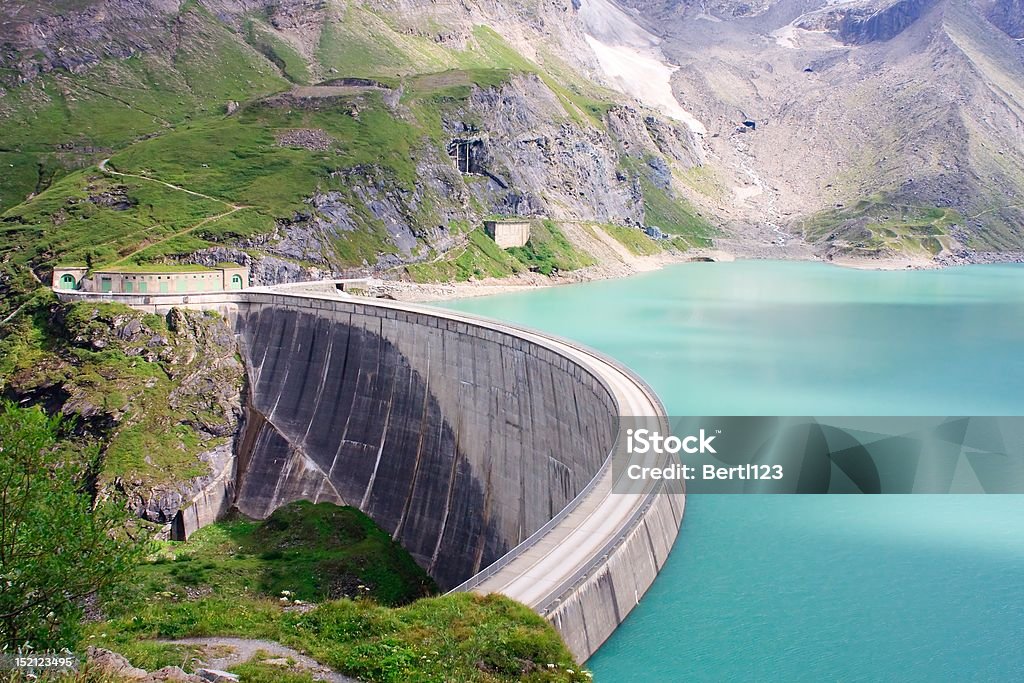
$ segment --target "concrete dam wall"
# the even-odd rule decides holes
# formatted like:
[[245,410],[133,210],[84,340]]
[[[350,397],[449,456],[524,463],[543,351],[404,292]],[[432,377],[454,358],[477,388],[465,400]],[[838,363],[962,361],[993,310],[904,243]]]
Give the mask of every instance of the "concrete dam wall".
[[575,656],[585,661],[618,626],[653,582],[673,546],[686,502],[679,482],[660,482],[641,493],[613,493],[610,454],[618,434],[620,415],[664,416],[658,397],[627,369],[578,345],[530,330],[427,307],[288,287],[193,295],[148,296],[59,294],[62,298],[115,300],[157,313],[179,306],[218,310],[235,323],[249,381],[245,429],[238,441],[232,477],[215,480],[183,517],[184,533],[212,520],[230,498],[244,513],[261,518],[294,499],[327,501],[359,507],[393,535],[444,588],[503,593],[534,608],[557,628]]
[[359,507],[399,541],[444,589],[452,588],[503,556],[563,509],[598,472],[614,441],[616,405],[608,390],[589,374],[552,351],[526,344],[512,335],[426,315],[355,304],[312,310],[287,305],[254,303],[239,312],[237,325],[250,380],[248,427],[240,454],[237,505],[245,514],[261,518],[294,499],[327,501]]

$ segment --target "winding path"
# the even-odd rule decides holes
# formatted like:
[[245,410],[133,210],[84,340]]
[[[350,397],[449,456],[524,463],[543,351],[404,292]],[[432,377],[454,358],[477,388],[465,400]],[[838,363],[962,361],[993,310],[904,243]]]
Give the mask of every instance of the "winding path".
[[144,251],[177,238],[191,233],[203,226],[239,211],[251,207],[247,205],[235,204],[228,201],[185,188],[168,182],[142,175],[125,173],[113,170],[108,165],[110,159],[106,158],[99,163],[98,167],[101,172],[114,176],[140,179],[159,184],[171,189],[223,204],[231,208],[227,211],[204,219],[192,225],[155,242],[147,243],[116,261],[113,266],[121,264]]
[[195,196],[218,202],[234,208],[235,209],[250,208],[246,206],[234,204],[223,199],[218,198],[195,191],[164,181],[143,175],[125,173],[109,168],[110,157],[101,161],[98,165],[99,170],[106,174],[122,177],[129,177],[144,180],[162,185],[171,189],[179,191]]
[[[360,683],[355,679],[335,672],[330,668],[303,654],[296,650],[268,640],[227,637],[200,637],[175,640],[158,641],[169,644],[197,647],[202,649],[203,665],[210,668],[224,670],[250,661],[260,653],[267,655],[256,661],[276,663],[281,666],[283,670],[308,672],[314,680],[332,683]],[[287,665],[272,661],[282,659],[291,660],[295,663]]]

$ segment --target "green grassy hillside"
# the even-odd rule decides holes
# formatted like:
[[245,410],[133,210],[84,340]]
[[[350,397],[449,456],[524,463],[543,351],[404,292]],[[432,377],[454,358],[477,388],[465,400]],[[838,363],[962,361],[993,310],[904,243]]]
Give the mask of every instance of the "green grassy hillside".
[[[310,17],[319,23],[315,41],[275,23],[274,8],[237,16],[214,15],[200,2],[190,2],[152,30],[173,35],[128,58],[105,58],[78,74],[57,70],[8,89],[0,104],[0,209],[0,271],[0,288],[17,295],[31,281],[30,268],[43,280],[57,262],[109,266],[171,262],[216,245],[263,254],[294,229],[310,229],[312,195],[329,193],[345,214],[344,223],[317,237],[313,253],[284,249],[283,258],[336,269],[359,268],[398,254],[393,222],[406,226],[418,245],[401,257],[428,262],[409,269],[415,279],[457,279],[514,274],[521,263],[543,271],[587,264],[580,253],[549,264],[550,255],[521,253],[521,260],[491,253],[473,237],[473,224],[489,212],[465,179],[454,194],[468,194],[469,200],[442,197],[420,177],[424,166],[448,167],[446,118],[472,123],[475,117],[468,104],[474,89],[502,87],[518,74],[533,74],[550,90],[561,109],[550,113],[557,122],[604,131],[606,113],[621,97],[582,78],[548,49],[538,51],[540,62],[525,58],[489,26],[476,26],[464,41],[448,44],[433,40],[429,31],[411,31],[364,7],[331,5]],[[704,242],[710,230],[682,200],[641,179],[650,218],[696,245]],[[438,226],[453,233],[456,253],[440,260],[426,236]],[[382,200],[392,217],[381,218]]]
[[949,228],[963,220],[954,209],[902,203],[884,195],[875,195],[848,206],[840,207],[819,213],[801,221],[799,226],[805,238],[812,242],[829,241],[840,249],[854,254],[871,255],[902,254],[930,258],[950,246]]
[[[464,594],[425,598],[437,589],[410,557],[367,517],[353,508],[299,501],[283,507],[261,522],[238,517],[200,530],[186,543],[165,542],[139,569],[137,582],[125,586],[103,606],[107,618],[90,626],[84,642],[124,653],[135,665],[149,669],[188,662],[195,648],[156,640],[211,636],[238,636],[273,640],[308,653],[322,663],[367,682],[446,681],[493,683],[501,681],[586,681],[590,677],[575,663],[553,628],[531,610],[504,597]],[[281,680],[255,662],[235,670],[256,680]]]
[[284,89],[288,84],[275,65],[210,14],[201,4],[188,2],[173,20],[177,39],[172,46],[139,53],[127,59],[106,59],[78,75],[56,70],[23,85],[8,88],[0,107],[0,212],[22,202],[29,193],[38,193],[70,170],[86,166],[142,137],[158,134],[191,119],[223,113],[229,101],[240,101]]

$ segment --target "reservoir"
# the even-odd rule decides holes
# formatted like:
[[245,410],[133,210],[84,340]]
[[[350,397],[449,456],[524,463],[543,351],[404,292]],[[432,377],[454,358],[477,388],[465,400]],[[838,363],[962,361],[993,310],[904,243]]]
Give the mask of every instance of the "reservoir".
[[[1024,496],[692,496],[688,498],[683,528],[667,565],[638,608],[588,663],[600,683],[627,681],[879,681],[1019,680],[1024,667]],[[584,342],[626,363],[652,385],[673,415],[1024,415],[1024,265],[989,265],[927,271],[857,271],[812,262],[751,262],[684,264],[623,280],[606,281],[446,303],[447,307],[527,325]]]

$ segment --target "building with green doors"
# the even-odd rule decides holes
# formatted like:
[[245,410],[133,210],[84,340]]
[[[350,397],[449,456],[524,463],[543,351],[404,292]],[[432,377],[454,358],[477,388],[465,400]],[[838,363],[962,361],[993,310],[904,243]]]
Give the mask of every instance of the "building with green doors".
[[183,294],[246,289],[250,286],[248,268],[234,264],[222,264],[213,268],[183,264],[171,265],[148,265],[89,270],[84,267],[58,267],[54,269],[52,283],[54,290],[74,290],[99,293],[130,294]]

